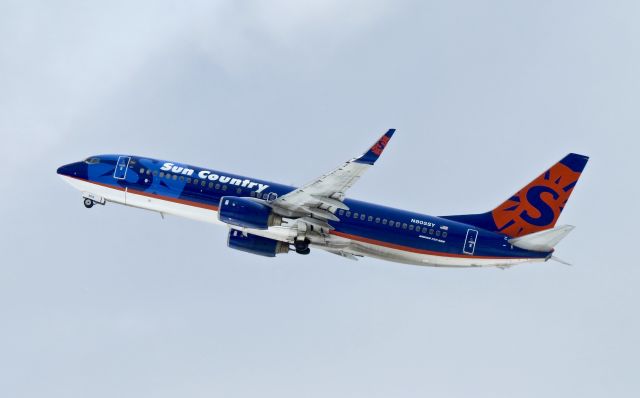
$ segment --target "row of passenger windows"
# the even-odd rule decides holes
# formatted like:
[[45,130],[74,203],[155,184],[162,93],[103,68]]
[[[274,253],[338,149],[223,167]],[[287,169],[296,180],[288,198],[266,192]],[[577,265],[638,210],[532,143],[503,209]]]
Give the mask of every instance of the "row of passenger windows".
[[[447,237],[447,232],[433,229],[412,224],[402,223],[398,221],[390,220],[378,217],[374,218],[373,216],[362,213],[347,211],[341,209],[337,214],[351,218],[358,219],[362,221],[374,222],[377,224],[387,225],[391,227],[400,228],[411,231],[414,231],[445,238]],[[190,184],[199,185],[204,188],[219,190],[228,191],[228,186],[220,183],[208,182],[204,180],[194,179],[190,177],[180,176],[155,170],[153,172],[148,169],[140,168],[139,175],[151,175],[170,180],[178,180]],[[252,191],[250,196],[259,198],[261,197],[267,200],[274,200],[277,196],[273,193],[266,193],[262,194]],[[235,193],[242,194],[242,188],[238,186]]]
[[369,216],[363,213],[354,212],[342,210],[339,210],[338,215],[348,218],[358,219],[362,221],[374,222],[377,224],[387,225],[390,227],[401,228],[406,230],[420,232],[424,234],[434,235],[440,237],[446,238],[448,234],[447,231],[434,230],[433,228],[423,227],[417,225],[404,223],[384,218]]
[[[171,180],[184,182],[186,179],[186,183],[190,184],[199,185],[204,188],[219,190],[226,192],[231,187],[225,184],[216,183],[209,181],[196,179],[192,179],[191,177],[180,176],[155,170],[152,172],[148,169],[140,168],[139,173],[142,175],[150,175],[157,176]],[[260,193],[253,191],[249,195],[257,198],[271,201],[278,197],[276,193]],[[243,190],[241,187],[237,187],[235,191],[237,194],[241,194]]]
[[[165,179],[170,180],[176,181],[178,180],[182,182],[186,181],[187,184],[199,185],[203,188],[215,189],[216,190],[226,191],[230,188],[225,184],[215,183],[210,181],[208,184],[206,180],[194,179],[190,177],[186,177],[182,175],[179,176],[175,174],[166,173],[162,171],[154,170],[153,172],[148,169],[140,168],[140,175],[149,175],[158,176]],[[235,192],[239,194],[243,192],[241,187],[237,187]]]

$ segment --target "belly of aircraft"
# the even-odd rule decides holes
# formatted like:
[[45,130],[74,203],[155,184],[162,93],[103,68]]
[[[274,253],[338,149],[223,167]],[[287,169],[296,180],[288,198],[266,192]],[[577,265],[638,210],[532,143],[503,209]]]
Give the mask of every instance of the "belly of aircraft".
[[544,261],[544,259],[508,258],[480,258],[472,256],[464,257],[457,257],[449,256],[445,253],[439,254],[427,254],[417,253],[360,242],[352,241],[347,251],[353,254],[406,264],[415,265],[439,267],[464,268],[471,267],[507,267],[528,262],[539,261]]
[[[338,250],[358,256],[363,256],[412,265],[461,268],[470,267],[508,267],[527,262],[544,261],[544,259],[510,258],[481,258],[474,256],[449,256],[445,253],[439,254],[430,254],[418,253],[332,236],[325,238],[319,236],[312,238],[312,247],[333,251]],[[168,198],[108,186],[70,177],[63,176],[63,179],[85,195],[89,193],[104,198],[105,200],[130,206],[205,222],[226,225],[218,220],[217,213],[211,206],[196,206],[185,203],[179,203]],[[296,228],[283,226],[281,227],[272,227],[267,230],[247,230],[249,233],[278,240],[292,242],[296,235]]]

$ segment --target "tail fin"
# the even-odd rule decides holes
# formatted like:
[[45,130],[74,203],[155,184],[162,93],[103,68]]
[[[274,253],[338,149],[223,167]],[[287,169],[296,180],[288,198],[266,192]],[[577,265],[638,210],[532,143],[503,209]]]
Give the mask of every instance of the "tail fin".
[[485,229],[502,233],[514,238],[553,228],[566,204],[589,158],[587,156],[570,153],[557,163],[492,211],[480,214],[448,216],[442,217],[448,219],[473,225]]

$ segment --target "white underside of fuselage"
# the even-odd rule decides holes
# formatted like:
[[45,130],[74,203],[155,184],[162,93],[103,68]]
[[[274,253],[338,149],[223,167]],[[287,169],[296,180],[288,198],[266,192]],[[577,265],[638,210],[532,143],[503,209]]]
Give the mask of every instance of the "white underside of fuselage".
[[[445,254],[437,255],[412,252],[332,235],[309,234],[305,237],[311,240],[311,246],[349,257],[354,256],[363,256],[401,263],[415,265],[461,268],[472,267],[508,267],[527,262],[543,262],[545,259],[511,258],[481,258],[472,256],[458,257],[450,257]],[[172,215],[209,223],[229,226],[218,219],[218,214],[215,210],[167,200],[159,198],[121,190],[71,177],[60,175],[63,180],[81,192],[83,196],[91,199],[99,203],[111,202],[158,212],[162,214]],[[249,233],[269,238],[292,243],[299,232],[294,224],[290,226],[271,227],[267,230],[241,229]]]

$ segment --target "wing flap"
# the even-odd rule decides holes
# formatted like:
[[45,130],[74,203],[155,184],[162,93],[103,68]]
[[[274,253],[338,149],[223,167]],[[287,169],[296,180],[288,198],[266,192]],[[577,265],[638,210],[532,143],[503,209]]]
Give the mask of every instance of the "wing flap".
[[329,207],[334,207],[338,209],[346,210],[350,210],[350,208],[345,204],[341,201],[336,199],[324,196],[316,195],[311,195],[314,199],[323,204]]

